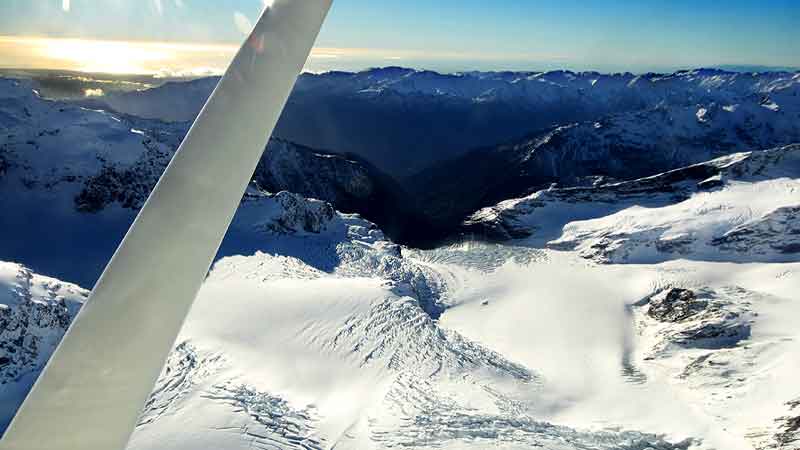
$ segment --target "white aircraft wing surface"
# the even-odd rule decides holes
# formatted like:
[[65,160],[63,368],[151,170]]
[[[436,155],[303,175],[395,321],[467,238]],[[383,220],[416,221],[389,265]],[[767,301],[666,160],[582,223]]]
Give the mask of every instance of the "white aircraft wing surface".
[[214,91],[92,292],[86,303],[2,439],[0,450],[124,450],[141,412],[209,268],[300,71],[304,65],[331,4],[331,0],[277,0],[267,8]]

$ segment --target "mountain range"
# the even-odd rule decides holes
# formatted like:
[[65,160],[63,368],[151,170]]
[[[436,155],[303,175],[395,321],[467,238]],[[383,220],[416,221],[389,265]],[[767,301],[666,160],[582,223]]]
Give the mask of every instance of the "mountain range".
[[[736,152],[796,143],[800,137],[800,75],[789,72],[741,73],[709,68],[665,74],[602,74],[594,72],[475,72],[447,74],[391,67],[355,73],[333,72],[301,75],[274,136],[299,144],[349,157],[371,167],[378,178],[396,180],[390,191],[402,197],[403,219],[390,219],[386,229],[399,242],[423,246],[446,237],[459,222],[478,209],[505,199],[530,193],[549,184],[576,185],[598,176],[620,180],[632,179],[682,167]],[[194,117],[215,85],[215,77],[183,83],[170,82],[150,90],[113,93],[90,102],[97,107],[160,120],[188,120]],[[368,215],[382,226],[388,218]]]
[[[271,139],[201,292],[142,416],[129,448],[133,450],[246,449],[522,448],[664,450],[782,450],[800,448],[800,351],[797,346],[800,278],[800,75],[792,73],[737,73],[706,69],[658,75],[556,72],[439,74],[396,67],[357,73],[303,74],[275,136]],[[0,259],[0,313],[0,431],[8,423],[182,139],[216,79],[201,79],[91,99],[53,100],[41,94],[35,80],[1,78],[0,87]]]

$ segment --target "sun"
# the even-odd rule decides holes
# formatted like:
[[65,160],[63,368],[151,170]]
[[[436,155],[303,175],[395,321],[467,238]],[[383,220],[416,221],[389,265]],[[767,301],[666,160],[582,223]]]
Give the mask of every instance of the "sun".
[[144,74],[152,72],[152,67],[160,61],[168,60],[174,56],[166,47],[149,46],[123,41],[104,41],[73,39],[47,39],[41,49],[43,56],[54,59],[61,60],[85,72],[117,74]]

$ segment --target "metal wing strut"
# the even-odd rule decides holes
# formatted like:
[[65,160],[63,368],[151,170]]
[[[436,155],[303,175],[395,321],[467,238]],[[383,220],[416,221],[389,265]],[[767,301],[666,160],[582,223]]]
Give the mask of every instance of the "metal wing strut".
[[331,0],[277,0],[267,8],[214,91],[96,285],[90,297],[8,429],[0,445],[2,450],[124,450],[141,412],[209,268],[300,71],[304,65],[331,4]]

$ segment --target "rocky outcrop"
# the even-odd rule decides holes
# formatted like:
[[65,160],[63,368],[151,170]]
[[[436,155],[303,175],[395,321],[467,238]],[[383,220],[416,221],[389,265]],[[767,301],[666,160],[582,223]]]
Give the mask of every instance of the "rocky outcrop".
[[[781,431],[775,436],[775,440],[778,444],[778,448],[791,448],[787,446],[800,445],[800,416],[790,416],[779,419]],[[789,403],[789,405],[795,412],[800,406],[800,399]]]
[[150,139],[145,139],[142,144],[146,148],[141,157],[132,165],[106,165],[97,173],[86,178],[82,188],[74,200],[76,209],[81,212],[88,213],[96,213],[113,204],[119,204],[122,208],[136,210],[141,208],[172,157],[174,150],[153,143]]
[[[780,449],[789,448],[793,446],[800,446],[800,415],[791,414],[791,415],[778,419],[779,425],[779,432],[773,437],[777,446],[769,447],[767,448],[776,448]],[[787,404],[793,413],[800,410],[800,399],[797,399]]]
[[0,262],[0,385],[17,382],[22,377],[39,371],[67,329],[88,292],[73,285],[37,275],[27,268],[14,264]]
[[673,288],[651,298],[647,315],[662,322],[677,322],[685,320],[705,310],[708,306],[708,301],[698,300],[694,292],[687,289]]
[[793,206],[779,208],[757,219],[736,227],[713,241],[713,244],[724,250],[743,253],[768,254],[777,252],[783,254],[800,254],[800,206]]
[[273,197],[277,207],[277,214],[262,225],[268,230],[279,233],[314,233],[318,234],[326,230],[336,216],[334,208],[328,203],[318,200],[305,198],[300,195],[283,191]]
[[701,289],[666,288],[639,303],[646,318],[643,326],[654,336],[654,345],[648,352],[651,358],[665,355],[674,347],[682,348],[713,349],[731,348],[750,337],[752,324],[755,316],[749,307],[753,294],[741,288]]
[[0,434],[4,430],[22,402],[85,300],[89,293],[75,285],[36,274],[26,267],[12,263],[0,262]]
[[750,437],[756,450],[792,450],[800,448],[800,414],[800,398],[785,403],[786,412],[783,416],[776,418],[770,426],[763,429],[754,430]]

